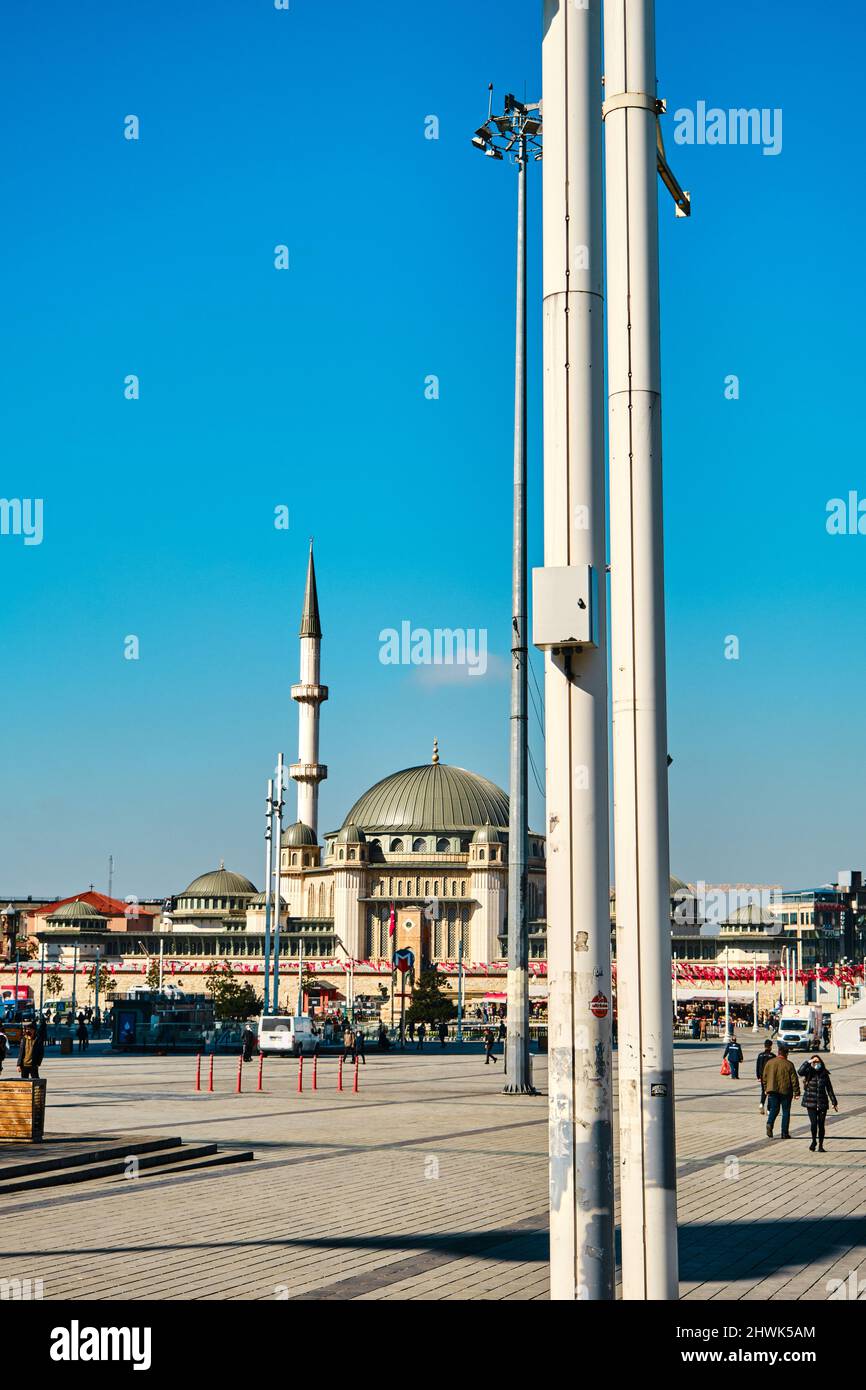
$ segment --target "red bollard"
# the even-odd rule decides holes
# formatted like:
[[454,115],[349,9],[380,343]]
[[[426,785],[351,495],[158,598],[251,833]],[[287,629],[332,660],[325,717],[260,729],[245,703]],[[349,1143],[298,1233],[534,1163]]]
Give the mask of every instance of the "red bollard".
[[301,1053],[298,1058],[298,1082],[297,1089],[299,1093],[303,1091],[303,1054]]
[[260,1053],[260,1056],[258,1072],[257,1091],[262,1092],[263,1063],[263,1054]]
[[356,1055],[354,1066],[353,1093],[358,1093],[359,1089],[359,1060]]
[[214,1056],[213,1052],[210,1056],[209,1075],[208,1091],[212,1093],[214,1089],[213,1082]]
[[341,1055],[339,1061],[338,1070],[337,1091],[343,1091],[343,1059]]
[[243,1057],[241,1056],[238,1063],[238,1068],[236,1092],[241,1094],[242,1088],[242,1079]]
[[197,1059],[196,1076],[195,1089],[198,1093],[201,1089],[201,1054],[197,1054]]
[[312,1083],[312,1090],[317,1091],[317,1054],[314,1053],[313,1060]]

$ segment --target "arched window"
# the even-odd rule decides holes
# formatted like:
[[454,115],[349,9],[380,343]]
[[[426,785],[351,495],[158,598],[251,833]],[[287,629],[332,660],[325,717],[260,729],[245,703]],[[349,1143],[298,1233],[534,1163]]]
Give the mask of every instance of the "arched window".
[[393,838],[390,843],[390,852],[395,853],[403,852],[403,841],[398,838]]
[[425,897],[430,897],[430,881],[425,879],[424,893]]
[[342,848],[341,848],[339,852],[339,860],[343,860],[344,856],[344,852]]
[[434,897],[439,897],[439,882],[434,880],[434,888],[433,893]]
[[397,897],[403,897],[403,885],[402,881],[398,881],[397,886]]
[[298,857],[296,853],[292,854],[292,866],[296,866],[297,864]]
[[466,896],[466,882],[464,879],[460,884],[460,896]]
[[412,848],[413,852],[420,853],[426,851],[426,840],[421,837],[416,837],[412,843]]
[[436,848],[437,852],[444,853],[450,851],[450,841],[444,837],[440,837],[436,843]]
[[479,849],[478,856],[480,860],[485,860],[485,852],[483,849]]

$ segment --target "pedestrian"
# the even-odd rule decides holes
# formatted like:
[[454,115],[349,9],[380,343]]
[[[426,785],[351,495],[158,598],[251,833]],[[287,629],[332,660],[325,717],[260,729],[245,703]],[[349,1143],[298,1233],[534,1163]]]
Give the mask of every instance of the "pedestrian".
[[739,1066],[743,1058],[743,1052],[741,1047],[734,1037],[732,1032],[728,1038],[723,1054],[723,1058],[727,1059],[730,1069],[731,1079],[739,1079]]
[[414,1042],[415,1038],[415,1027],[414,1020],[411,1020],[408,1025],[408,1036],[410,1040]]
[[448,1026],[446,1022],[441,1021],[438,1030],[438,1035],[442,1049],[444,1049],[446,1045],[448,1034]]
[[366,1066],[366,1041],[365,1036],[359,1027],[355,1033],[355,1047],[356,1057]]
[[815,1151],[817,1142],[818,1151],[824,1153],[825,1123],[829,1104],[833,1103],[834,1111],[838,1111],[838,1102],[830,1078],[829,1072],[819,1056],[815,1054],[799,1068],[799,1075],[804,1078],[803,1101],[809,1116],[811,1131],[810,1151]]
[[756,1076],[761,1086],[760,1113],[765,1113],[766,1095],[763,1080],[763,1071],[768,1061],[772,1059],[773,1055],[773,1044],[771,1039],[765,1040],[763,1052],[759,1054],[756,1060]]
[[241,1036],[242,1052],[242,1060],[246,1063],[252,1060],[257,1040],[256,1034],[248,1022],[244,1028]]
[[44,1015],[40,1013],[36,1026],[36,1035],[44,1050],[48,1037],[48,1025]]
[[27,1023],[24,1027],[19,1048],[17,1064],[22,1079],[39,1079],[39,1068],[43,1059],[44,1050],[37,1038],[34,1023]]
[[829,1018],[823,1020],[822,1033],[823,1046],[825,1051],[829,1050],[831,1034],[831,1024]]
[[343,1035],[343,1048],[341,1060],[345,1062],[348,1058],[354,1063],[356,1055],[355,1048],[355,1035],[350,1024],[347,1021]]
[[0,1026],[0,1073],[2,1073],[3,1062],[8,1052],[9,1046],[9,1042],[8,1037]]
[[423,1050],[423,1045],[426,1038],[426,1024],[422,1021],[419,1025],[417,1032],[417,1049],[419,1052]]
[[485,1065],[489,1064],[491,1059],[495,1064],[498,1060],[494,1053],[495,1037],[493,1029],[488,1027],[484,1034],[485,1050],[486,1055],[485,1060]]
[[500,1041],[504,1040],[507,1034],[507,1030],[505,1018],[501,1018],[498,1029],[498,1040]]
[[79,1054],[88,1048],[89,1042],[89,1037],[87,1024],[82,1013],[79,1017],[77,1032],[78,1046]]
[[702,1042],[706,1040],[707,1034],[707,1018],[703,1014],[700,1019],[699,1030],[699,1037]]
[[784,1043],[778,1043],[778,1056],[770,1058],[763,1068],[762,1081],[767,1097],[767,1119],[766,1132],[768,1137],[772,1138],[775,1121],[781,1110],[781,1138],[786,1139],[790,1138],[789,1129],[792,1099],[800,1094],[800,1087],[796,1070],[788,1058],[788,1046]]

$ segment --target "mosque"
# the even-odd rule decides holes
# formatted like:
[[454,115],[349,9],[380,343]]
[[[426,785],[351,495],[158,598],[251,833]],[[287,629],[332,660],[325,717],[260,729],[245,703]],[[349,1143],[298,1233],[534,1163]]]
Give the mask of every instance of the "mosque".
[[[289,770],[298,787],[298,819],[283,831],[280,848],[282,914],[281,949],[291,960],[301,955],[310,965],[337,955],[390,972],[394,948],[410,945],[421,962],[448,968],[461,957],[473,969],[505,961],[506,939],[508,797],[502,789],[480,774],[442,763],[435,739],[430,762],[390,774],[365,792],[348,811],[340,828],[318,834],[318,786],[328,773],[319,758],[319,711],[329,692],[319,680],[322,636],[313,553],[311,545],[300,629],[300,680],[291,693],[299,708],[299,757]],[[196,878],[176,899],[170,915],[173,935],[188,937],[221,928],[228,935],[242,933],[250,945],[264,941],[264,897],[246,877],[221,867]],[[545,873],[543,836],[530,834],[528,903],[532,956],[539,961],[545,956]],[[393,906],[395,931],[389,931]]]

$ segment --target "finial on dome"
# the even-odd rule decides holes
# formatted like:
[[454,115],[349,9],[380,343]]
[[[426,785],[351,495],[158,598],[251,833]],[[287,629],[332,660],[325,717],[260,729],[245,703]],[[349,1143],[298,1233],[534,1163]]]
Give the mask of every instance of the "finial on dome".
[[433,746],[432,761],[433,765],[439,764],[438,739],[434,738]]
[[221,857],[219,867],[220,871],[224,871],[224,859],[222,858]]

